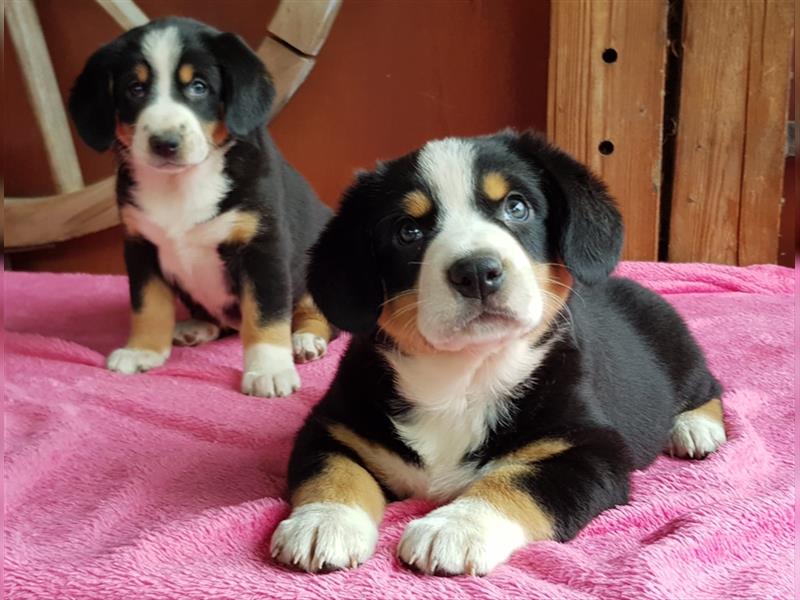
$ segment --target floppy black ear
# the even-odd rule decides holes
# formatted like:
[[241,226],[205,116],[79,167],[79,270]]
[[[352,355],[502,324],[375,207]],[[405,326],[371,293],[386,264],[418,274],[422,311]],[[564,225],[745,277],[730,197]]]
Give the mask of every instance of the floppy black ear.
[[117,39],[95,52],[89,59],[73,85],[68,102],[68,109],[80,136],[90,147],[101,153],[110,147],[115,137],[116,117],[116,109],[113,94],[112,68],[118,56],[120,46]]
[[212,48],[222,72],[224,113],[225,125],[232,135],[241,137],[260,127],[265,126],[275,93],[271,79],[260,59],[239,37],[231,33],[222,33],[212,38]]
[[594,284],[607,278],[619,261],[623,240],[623,225],[621,216],[604,183],[585,166],[551,144],[542,136],[528,132],[517,136],[512,145],[527,160],[543,172],[549,208],[548,228],[551,232],[550,244],[555,244],[560,258],[575,277],[584,284]]
[[380,314],[383,297],[383,288],[373,248],[370,220],[367,213],[371,192],[370,174],[360,176],[345,194],[337,215],[333,217],[312,249],[307,278],[308,289],[316,304],[329,321],[339,329],[353,333],[367,332],[375,327]]

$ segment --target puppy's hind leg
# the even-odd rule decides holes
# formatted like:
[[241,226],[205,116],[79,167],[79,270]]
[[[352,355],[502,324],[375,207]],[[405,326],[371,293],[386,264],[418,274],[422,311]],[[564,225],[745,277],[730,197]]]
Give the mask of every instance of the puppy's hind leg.
[[308,362],[322,357],[326,353],[327,345],[333,334],[332,328],[316,306],[309,295],[305,295],[300,299],[294,310],[292,322],[292,341],[294,360],[299,363]]
[[215,340],[219,338],[221,332],[220,327],[213,323],[197,319],[191,318],[177,323],[173,332],[173,344],[184,346],[195,346]]
[[723,418],[723,413],[721,400],[714,398],[696,408],[679,413],[676,417],[670,435],[666,451],[671,455],[686,458],[701,459],[718,449],[726,440],[726,433]]

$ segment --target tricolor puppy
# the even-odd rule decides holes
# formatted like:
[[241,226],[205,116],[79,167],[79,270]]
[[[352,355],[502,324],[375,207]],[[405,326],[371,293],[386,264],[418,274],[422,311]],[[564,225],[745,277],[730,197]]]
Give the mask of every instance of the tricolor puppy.
[[[125,234],[125,259],[129,277],[132,310],[131,333],[126,346],[110,353],[107,368],[124,373],[142,372],[165,363],[173,343],[192,345],[216,339],[223,330],[239,329],[244,346],[243,392],[263,396],[286,396],[301,384],[293,362],[315,359],[324,353],[332,331],[306,294],[304,276],[308,250],[330,216],[306,182],[284,159],[264,129],[275,90],[260,59],[236,36],[187,19],[168,18],[133,29],[94,53],[77,79],[68,106],[82,139],[98,152],[114,147],[118,159],[117,196]],[[175,296],[188,306],[193,319],[175,324]]]
[[432,574],[486,574],[526,543],[538,540],[569,540],[600,512],[627,501],[629,474],[650,464],[663,449],[681,457],[702,458],[725,441],[719,386],[681,318],[665,301],[631,281],[608,276],[618,261],[622,239],[622,220],[603,184],[580,164],[536,135],[505,132],[487,137],[435,141],[406,156],[359,176],[311,253],[309,288],[320,309],[336,326],[355,333],[331,387],[298,434],[287,473],[293,511],[272,536],[272,553],[281,562],[311,571],[355,566],[372,555],[385,502],[397,498],[422,496],[445,504],[407,526],[397,549],[401,561]]

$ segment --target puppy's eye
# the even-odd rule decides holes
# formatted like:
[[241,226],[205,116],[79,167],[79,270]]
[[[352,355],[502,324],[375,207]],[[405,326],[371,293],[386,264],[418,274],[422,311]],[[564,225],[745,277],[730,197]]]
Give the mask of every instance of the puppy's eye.
[[399,242],[404,245],[409,245],[419,240],[423,237],[423,233],[419,226],[413,220],[405,220],[398,225],[396,236]]
[[201,79],[195,79],[191,81],[187,87],[188,95],[195,97],[201,97],[206,95],[208,91],[208,85]]
[[530,207],[522,194],[518,192],[510,192],[506,197],[504,201],[504,211],[506,216],[509,220],[520,221],[524,221],[528,219],[530,215]]
[[144,83],[137,81],[130,83],[127,89],[128,95],[132,98],[136,99],[140,99],[145,97],[147,93],[147,88]]

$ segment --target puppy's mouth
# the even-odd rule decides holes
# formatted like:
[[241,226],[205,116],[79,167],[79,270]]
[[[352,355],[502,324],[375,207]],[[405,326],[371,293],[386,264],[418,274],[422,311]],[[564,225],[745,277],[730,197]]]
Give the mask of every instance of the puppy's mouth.
[[501,344],[512,339],[518,338],[524,335],[535,327],[535,323],[512,309],[505,307],[478,305],[465,310],[461,317],[455,320],[444,336],[435,342],[431,341],[432,345],[442,350],[457,351],[468,347]]

